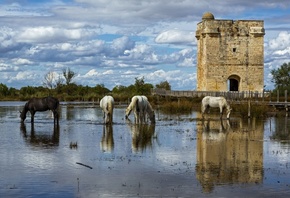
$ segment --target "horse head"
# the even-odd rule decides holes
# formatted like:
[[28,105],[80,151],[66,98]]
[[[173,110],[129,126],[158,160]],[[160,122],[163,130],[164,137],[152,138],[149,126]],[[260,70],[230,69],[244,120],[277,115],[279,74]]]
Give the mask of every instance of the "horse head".
[[227,118],[228,120],[232,109],[232,108],[229,107],[231,106],[227,106],[226,111],[227,109]]
[[125,112],[125,117],[127,120],[130,114],[132,109],[128,107]]
[[152,110],[149,114],[149,118],[151,123],[154,124],[155,124],[155,112],[153,111]]
[[20,113],[21,122],[25,122],[24,121],[26,118],[26,113],[23,109],[23,111],[19,111]]

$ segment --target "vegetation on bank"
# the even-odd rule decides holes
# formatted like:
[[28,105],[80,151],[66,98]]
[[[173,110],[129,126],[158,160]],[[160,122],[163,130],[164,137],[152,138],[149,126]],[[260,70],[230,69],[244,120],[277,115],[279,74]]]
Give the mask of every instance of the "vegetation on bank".
[[25,101],[33,97],[41,97],[52,96],[56,97],[61,101],[97,101],[105,95],[112,95],[117,102],[122,102],[126,101],[130,98],[135,95],[145,95],[150,96],[152,88],[161,88],[170,89],[170,85],[167,81],[159,82],[161,83],[154,86],[144,81],[144,77],[140,78],[135,78],[135,84],[124,86],[121,85],[115,86],[111,91],[102,84],[98,84],[93,87],[80,85],[70,82],[64,83],[60,83],[55,86],[40,86],[36,87],[30,86],[26,86],[19,89],[13,88],[9,88],[4,84],[0,83],[0,101]]

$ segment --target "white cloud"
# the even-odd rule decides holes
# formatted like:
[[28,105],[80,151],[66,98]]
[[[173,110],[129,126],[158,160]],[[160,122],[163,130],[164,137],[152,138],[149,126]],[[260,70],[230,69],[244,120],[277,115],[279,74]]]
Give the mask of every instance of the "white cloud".
[[270,50],[279,50],[284,49],[290,45],[290,34],[288,32],[284,31],[283,31],[278,34],[277,38],[270,40],[268,45]]
[[[11,71],[9,72],[14,71],[16,71],[20,68],[16,66],[12,66],[9,64],[5,64],[7,63],[0,62],[0,72],[6,72],[4,71],[8,72]],[[6,78],[6,76],[2,74],[0,78],[5,76]]]
[[64,41],[68,40],[72,40],[81,39],[85,37],[91,36],[93,33],[85,29],[68,29],[60,28],[49,26],[40,26],[38,27],[25,27],[17,36],[17,40],[20,42],[49,42],[53,43],[64,40]]
[[142,59],[140,60],[144,59],[144,55],[149,54],[153,53],[152,52],[152,48],[149,46],[145,44],[139,44],[141,45],[136,45],[135,48],[134,48],[130,50],[125,50],[124,53],[125,55],[129,55],[129,58],[134,59]]
[[179,62],[178,66],[185,67],[190,67],[194,66],[193,62],[194,64],[194,58],[184,58],[184,59],[180,64]]
[[108,70],[102,73],[105,75],[110,75],[114,74],[114,71],[112,70]]
[[21,71],[19,72],[18,72],[16,76],[12,79],[14,80],[30,80],[39,79],[39,75],[32,71]]
[[11,60],[13,61],[13,64],[18,65],[28,65],[34,63],[30,61],[31,60],[20,58],[16,59]]
[[169,30],[161,33],[155,38],[155,42],[157,43],[161,43],[165,44],[167,43],[180,44],[188,44],[186,45],[193,44],[195,41],[195,33],[191,32],[189,32],[178,30]]

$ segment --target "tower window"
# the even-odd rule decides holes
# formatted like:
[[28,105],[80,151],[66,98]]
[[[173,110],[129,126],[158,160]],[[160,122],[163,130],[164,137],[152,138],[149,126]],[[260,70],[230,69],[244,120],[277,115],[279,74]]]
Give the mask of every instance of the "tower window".
[[233,48],[233,52],[236,52],[236,48]]

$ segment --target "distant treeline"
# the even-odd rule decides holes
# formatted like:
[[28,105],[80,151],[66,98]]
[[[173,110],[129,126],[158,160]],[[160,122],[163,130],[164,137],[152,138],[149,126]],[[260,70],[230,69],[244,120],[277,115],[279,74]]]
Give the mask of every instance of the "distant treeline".
[[13,88],[9,88],[4,84],[0,83],[0,101],[25,101],[33,97],[41,97],[52,96],[56,97],[61,101],[96,101],[105,95],[112,95],[116,101],[126,101],[134,95],[144,95],[151,96],[151,88],[163,88],[168,90],[172,89],[167,81],[161,82],[155,86],[151,84],[144,82],[144,77],[140,79],[135,78],[135,84],[124,86],[121,85],[115,86],[111,91],[102,84],[98,84],[93,87],[88,86],[78,85],[74,83],[60,84],[54,87],[40,86],[36,87],[32,86],[26,86],[19,89]]

